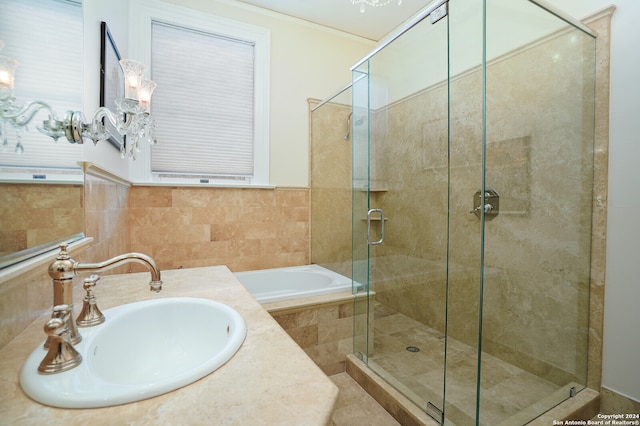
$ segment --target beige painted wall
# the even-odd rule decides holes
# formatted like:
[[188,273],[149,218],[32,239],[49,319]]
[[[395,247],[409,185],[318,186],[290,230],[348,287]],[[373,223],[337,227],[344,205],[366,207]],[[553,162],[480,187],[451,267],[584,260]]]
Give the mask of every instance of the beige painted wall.
[[[128,57],[128,0],[97,0],[83,2],[84,33],[83,38],[84,45],[83,57],[84,61],[83,102],[83,109],[86,120],[90,118],[99,106],[100,62],[100,21],[106,21],[115,42],[122,57]],[[103,168],[123,177],[128,177],[129,169],[132,165],[128,162],[122,161],[117,150],[109,143],[101,142],[96,145],[87,141],[84,145],[83,161],[95,162]]]
[[[350,67],[374,47],[374,43],[369,40],[241,3],[224,0],[174,0],[165,2],[232,20],[268,29],[271,33],[270,106],[270,185],[306,187],[309,181],[308,160],[308,127],[307,98],[324,99],[351,81]],[[97,106],[97,73],[95,69],[95,52],[99,37],[99,20],[106,20],[115,33],[122,57],[127,55],[127,36],[120,34],[128,31],[122,21],[127,17],[127,1],[120,0],[115,8],[110,0],[85,2],[85,79],[89,84],[85,83],[85,115],[89,115]],[[105,168],[125,177],[131,176],[125,168],[144,167],[142,163],[123,163],[115,150],[106,144],[86,144],[85,159],[96,162]],[[112,7],[104,7],[105,3]]]

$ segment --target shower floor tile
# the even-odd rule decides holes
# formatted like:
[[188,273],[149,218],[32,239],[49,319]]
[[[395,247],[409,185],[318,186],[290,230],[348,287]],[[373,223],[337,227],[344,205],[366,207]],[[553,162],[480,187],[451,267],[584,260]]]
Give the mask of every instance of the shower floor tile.
[[[445,336],[440,332],[424,325],[377,302],[375,306],[374,345],[373,352],[369,358],[369,365],[373,370],[424,409],[428,401],[441,408],[444,377]],[[498,424],[561,387],[483,352],[481,370],[481,424],[492,425]],[[447,352],[447,417],[457,424],[469,424],[475,416],[477,365],[477,349],[449,337]],[[407,351],[408,346],[415,346],[419,351]]]

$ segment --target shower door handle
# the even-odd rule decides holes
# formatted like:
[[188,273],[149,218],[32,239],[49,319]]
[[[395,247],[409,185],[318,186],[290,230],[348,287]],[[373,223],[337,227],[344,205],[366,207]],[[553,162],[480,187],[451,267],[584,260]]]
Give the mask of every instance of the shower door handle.
[[[381,244],[384,240],[384,214],[383,210],[379,209],[370,209],[367,213],[367,241],[368,245],[377,245]],[[371,241],[371,226],[372,214],[377,213],[380,215],[380,239],[377,241]]]

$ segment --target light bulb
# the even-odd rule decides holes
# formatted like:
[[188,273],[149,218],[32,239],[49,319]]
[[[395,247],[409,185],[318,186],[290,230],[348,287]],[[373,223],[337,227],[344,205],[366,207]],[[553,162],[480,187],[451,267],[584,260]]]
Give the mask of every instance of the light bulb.
[[10,58],[6,56],[0,55],[0,99],[6,99],[11,97],[13,93],[14,81],[14,74],[16,69],[19,64],[17,60]]
[[123,59],[119,61],[125,76],[125,98],[137,100],[139,99],[139,91],[143,74],[147,69],[146,65],[137,61],[129,59]]
[[152,94],[157,85],[154,81],[150,80],[142,80],[139,93],[139,99],[141,107],[143,108],[145,112],[149,112],[150,108],[150,105]]

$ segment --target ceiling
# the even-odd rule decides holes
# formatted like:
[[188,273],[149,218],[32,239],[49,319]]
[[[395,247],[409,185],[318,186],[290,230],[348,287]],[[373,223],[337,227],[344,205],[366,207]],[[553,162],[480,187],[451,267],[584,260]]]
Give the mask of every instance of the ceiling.
[[[365,6],[365,12],[361,14],[359,5],[352,4],[352,0],[238,0],[238,1],[298,18],[343,31],[378,42],[394,29],[429,4],[433,0],[392,0],[388,5],[380,7]],[[378,2],[382,3],[387,0],[366,0],[370,3]]]

